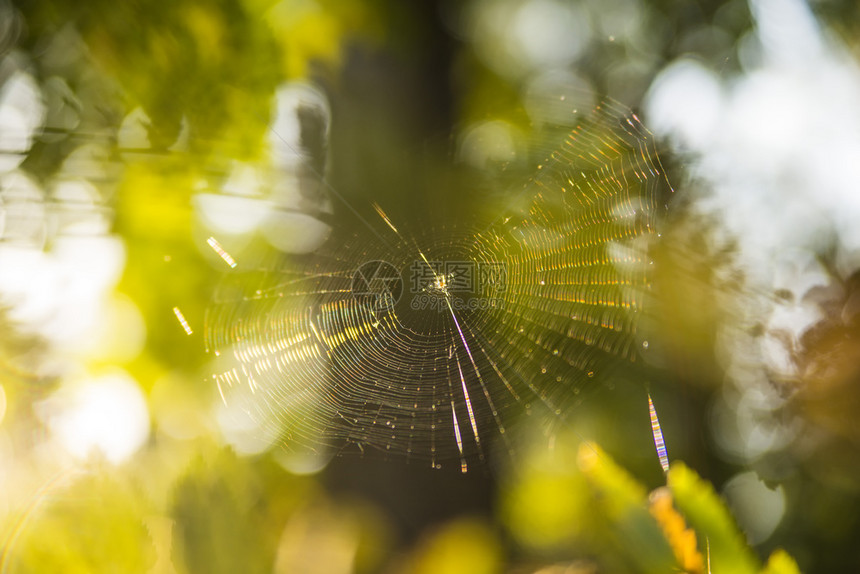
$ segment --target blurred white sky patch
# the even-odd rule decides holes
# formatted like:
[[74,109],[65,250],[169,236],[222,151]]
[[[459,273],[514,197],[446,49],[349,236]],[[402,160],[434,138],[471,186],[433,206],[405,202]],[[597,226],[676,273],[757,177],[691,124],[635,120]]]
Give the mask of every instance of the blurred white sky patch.
[[[822,274],[805,264],[809,251],[820,247],[834,228],[837,234],[843,273],[860,265],[860,196],[857,192],[860,165],[860,69],[834,37],[824,33],[802,0],[751,0],[760,54],[757,66],[740,77],[722,77],[690,58],[670,64],[653,83],[647,102],[650,127],[659,134],[670,137],[679,149],[690,157],[693,175],[704,182],[708,191],[697,203],[702,212],[713,213],[738,244],[740,261],[757,287],[773,290],[778,273],[785,285],[809,285],[806,273]],[[815,314],[795,313],[796,321],[788,326],[797,335],[809,325]]]
[[834,37],[824,33],[802,0],[751,0],[760,54],[758,66],[737,77],[722,77],[694,59],[682,59],[668,66],[653,83],[646,102],[650,129],[672,139],[681,151],[692,156],[692,173],[709,185],[709,195],[700,202],[701,209],[715,213],[735,236],[743,239],[740,246],[743,262],[765,280],[770,280],[786,250],[816,247],[829,223],[835,225],[850,265],[856,268],[860,260],[853,252],[860,249],[860,233],[856,224],[860,209],[860,195],[856,192],[860,171],[860,69]]
[[287,82],[279,87],[274,96],[274,113],[267,136],[272,164],[283,170],[295,170],[307,159],[306,151],[302,146],[302,132],[303,128],[298,110],[304,108],[315,112],[320,122],[321,134],[326,140],[329,134],[331,112],[325,94],[317,88],[309,84],[301,82]]
[[[749,0],[756,27],[754,33],[743,41],[740,54],[745,73],[730,77],[719,74],[693,58],[683,58],[667,66],[653,83],[645,101],[649,128],[670,140],[685,159],[693,178],[703,184],[696,188],[696,209],[718,222],[717,245],[736,240],[737,258],[748,278],[752,300],[739,314],[745,324],[733,326],[737,332],[721,337],[723,365],[736,383],[738,397],[726,397],[715,406],[718,440],[725,453],[752,461],[772,447],[777,448],[795,429],[780,428],[768,412],[780,405],[780,397],[771,397],[764,403],[750,398],[768,392],[768,374],[787,378],[797,375],[790,354],[804,331],[822,316],[816,301],[804,298],[810,289],[833,281],[814,256],[835,239],[838,270],[845,275],[860,267],[860,109],[860,68],[836,37],[823,29],[803,0]],[[743,330],[757,324],[764,326],[764,336],[751,341]],[[742,346],[758,344],[759,361],[750,360]]]
[[519,52],[531,68],[558,67],[568,64],[578,57],[589,39],[591,31],[588,14],[578,4],[553,0],[527,0],[515,10],[509,30],[513,40],[518,44]]
[[50,430],[54,439],[74,458],[84,460],[97,453],[113,464],[120,464],[133,455],[148,439],[150,428],[149,414],[145,396],[135,380],[124,371],[118,369],[96,376],[89,376],[77,381],[68,383],[39,405],[37,411]]
[[744,472],[734,476],[724,487],[724,495],[727,499],[733,514],[738,521],[750,544],[758,544],[768,539],[780,522],[785,512],[786,505],[784,492],[781,486],[771,489],[757,477],[754,472]]
[[[36,83],[30,75],[18,69],[0,87],[0,173],[12,170],[19,166],[32,145],[34,137],[44,120],[45,110],[40,91]],[[8,59],[2,64],[9,64]]]
[[110,235],[113,213],[106,203],[121,170],[107,143],[94,141],[73,148],[47,181],[38,180],[19,167],[37,137],[45,141],[58,141],[63,131],[79,127],[81,105],[65,80],[46,77],[41,89],[15,52],[0,61],[0,76],[6,79],[0,86],[0,303],[6,316],[24,333],[35,335],[47,343],[48,351],[39,365],[39,376],[59,377],[60,383],[54,394],[36,406],[36,412],[50,430],[50,444],[59,445],[74,457],[83,460],[95,452],[115,464],[129,458],[145,441],[149,433],[149,415],[144,395],[136,381],[120,369],[91,374],[86,365],[132,361],[142,350],[146,334],[145,320],[132,300],[115,291],[125,266],[126,250],[121,238]]
[[52,207],[49,211],[47,223],[49,236],[53,237],[66,235],[81,236],[106,236],[110,231],[113,219],[111,210],[103,205],[102,197],[99,191],[89,180],[82,178],[70,178],[55,181],[51,191]]
[[138,107],[127,114],[121,123],[117,135],[117,140],[119,148],[123,150],[149,150],[151,146],[149,135],[150,119],[142,108]]
[[[111,317],[113,310],[110,295],[119,280],[125,264],[125,249],[119,238],[105,237],[66,237],[58,239],[49,252],[27,246],[0,245],[0,300],[9,307],[9,316],[25,331],[38,334],[55,345],[61,351],[81,346],[81,341],[93,338],[100,324]],[[118,331],[107,336],[122,339],[126,334],[118,327]],[[127,333],[137,340],[143,336],[139,333]],[[124,310],[119,310],[125,316],[130,315]]]
[[28,246],[41,248],[46,240],[47,228],[47,214],[44,191],[35,180],[24,172],[17,169],[0,175],[0,237],[4,246],[13,245]]
[[712,143],[715,138],[724,104],[723,88],[720,84],[715,74],[694,59],[682,59],[671,64],[663,70],[652,86],[648,102],[649,126],[662,135],[668,135],[673,139],[675,144],[683,149],[701,150]]
[[822,60],[832,59],[835,54],[824,44],[822,32],[805,2],[801,0],[751,0],[749,4],[757,29],[757,34],[765,53],[765,59],[770,66],[792,69],[816,67]]
[[589,14],[580,4],[555,0],[480,0],[472,3],[462,25],[462,31],[473,39],[477,53],[486,64],[503,76],[514,79],[529,75],[532,71],[564,67],[575,61],[586,47],[591,37],[591,27]]
[[[324,180],[330,111],[326,95],[314,86],[300,82],[287,82],[278,88],[273,98],[273,115],[265,137],[268,153],[265,160],[254,164],[234,162],[226,179],[217,190],[203,190],[194,197],[195,214],[204,231],[217,236],[219,242],[241,262],[244,249],[249,245],[254,234],[258,233],[273,247],[286,253],[303,254],[314,252],[328,237],[332,229],[318,216],[332,212],[332,206]],[[203,254],[211,259],[211,254],[202,249]]]
[[[526,91],[531,91],[529,84],[536,82],[538,76],[587,69],[595,52],[614,42],[625,56],[615,60],[605,70],[606,87],[612,97],[623,101],[640,97],[646,86],[643,82],[656,64],[656,54],[664,29],[654,27],[658,20],[650,17],[648,9],[635,0],[477,0],[467,3],[462,11],[450,9],[444,13],[447,25],[455,35],[469,39],[478,58],[488,67],[507,80],[522,84]],[[585,91],[593,89],[584,84]]]
[[[106,206],[101,186],[114,179],[118,169],[105,144],[87,143],[72,150],[49,181],[42,183],[18,167],[37,137],[47,137],[43,127],[69,128],[77,125],[77,102],[62,79],[49,79],[44,82],[50,93],[43,94],[31,75],[22,70],[28,67],[13,53],[0,61],[0,67],[6,80],[0,86],[0,305],[8,308],[7,315],[23,331],[38,335],[50,343],[59,360],[128,360],[139,352],[145,333],[140,313],[131,301],[111,296],[124,268],[125,250],[120,238],[108,236],[113,214]],[[67,102],[46,112],[46,104],[53,100]]]

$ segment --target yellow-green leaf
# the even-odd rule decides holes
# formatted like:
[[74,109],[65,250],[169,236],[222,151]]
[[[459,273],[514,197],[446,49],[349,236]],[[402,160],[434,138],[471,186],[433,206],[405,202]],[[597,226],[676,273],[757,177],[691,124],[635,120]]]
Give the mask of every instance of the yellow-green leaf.
[[692,470],[681,463],[673,463],[668,474],[668,485],[671,490],[677,507],[684,515],[688,524],[696,530],[701,551],[705,546],[709,555],[709,561],[712,574],[730,573],[732,574],[757,573],[760,566],[749,547],[725,504],[716,493],[711,484],[703,480]]
[[777,549],[771,554],[765,567],[760,574],[800,574],[800,570],[796,562],[785,550]]

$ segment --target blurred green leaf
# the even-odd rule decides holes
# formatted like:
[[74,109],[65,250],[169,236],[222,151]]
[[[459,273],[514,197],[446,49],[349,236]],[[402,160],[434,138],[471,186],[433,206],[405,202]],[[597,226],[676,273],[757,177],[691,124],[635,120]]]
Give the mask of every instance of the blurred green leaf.
[[702,545],[706,547],[712,574],[726,573],[739,574],[758,572],[760,565],[748,546],[724,502],[719,497],[711,484],[703,480],[692,470],[682,463],[674,463],[669,470],[667,480],[677,506],[688,522],[697,532],[701,551]]
[[18,523],[21,530],[16,546],[4,550],[13,552],[8,559],[13,571],[81,573],[106,572],[121,574],[132,572],[145,572],[155,563],[156,551],[143,517],[154,514],[136,488],[124,481],[115,473],[98,472],[81,476],[71,475],[35,495],[43,497],[40,504],[31,505],[33,514]]
[[650,496],[650,511],[660,525],[666,539],[674,552],[676,560],[685,572],[704,572],[704,558],[698,550],[695,532],[687,526],[683,518],[674,507],[671,492],[666,487],[660,487],[652,492]]
[[636,565],[637,570],[656,573],[670,571],[676,567],[676,562],[671,548],[658,524],[647,508],[646,489],[593,443],[584,443],[579,450],[579,465],[593,490],[606,517],[610,520],[616,545],[628,556],[631,563]]
[[271,572],[274,565],[279,536],[300,495],[307,494],[301,481],[293,479],[281,471],[277,477],[266,475],[279,470],[267,468],[261,461],[257,467],[226,452],[222,452],[210,460],[199,458],[176,487],[172,515],[175,522],[173,530],[173,544],[176,566],[184,565],[186,572],[226,573],[247,572]]
[[762,571],[762,574],[800,574],[800,570],[796,562],[788,553],[781,549],[778,549],[771,554],[765,567]]

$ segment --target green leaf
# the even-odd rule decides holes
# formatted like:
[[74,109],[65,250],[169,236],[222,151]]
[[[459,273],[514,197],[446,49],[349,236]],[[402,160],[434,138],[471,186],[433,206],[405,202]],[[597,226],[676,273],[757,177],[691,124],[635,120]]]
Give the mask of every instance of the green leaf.
[[668,474],[668,486],[672,491],[676,506],[684,515],[689,525],[696,531],[701,551],[708,554],[711,574],[729,573],[734,574],[755,573],[759,571],[760,565],[748,546],[724,502],[719,497],[710,483],[703,480],[692,470],[681,463],[673,463]]
[[612,525],[617,545],[627,556],[629,562],[635,565],[638,571],[651,572],[669,572],[677,569],[677,564],[673,552],[660,527],[648,510],[646,489],[594,444],[586,443],[579,448],[579,466],[593,490]]
[[3,549],[10,555],[3,557],[3,562],[14,572],[58,572],[85,574],[95,572],[146,572],[155,564],[156,554],[145,520],[153,512],[145,503],[140,493],[126,482],[105,473],[73,474],[46,484],[39,496],[44,496],[41,502],[30,506],[29,514],[19,519],[17,531],[20,536],[13,547],[14,536],[6,540],[10,545]]
[[771,554],[765,567],[760,574],[800,574],[800,570],[795,560],[785,551],[781,549],[777,549]]

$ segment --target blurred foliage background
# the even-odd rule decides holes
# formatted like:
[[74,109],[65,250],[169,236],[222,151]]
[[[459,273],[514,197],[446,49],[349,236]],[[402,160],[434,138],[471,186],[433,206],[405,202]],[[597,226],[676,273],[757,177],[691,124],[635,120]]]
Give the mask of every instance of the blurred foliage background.
[[[860,426],[860,281],[860,193],[860,81],[857,4],[849,1],[491,0],[398,2],[394,0],[287,0],[0,2],[0,565],[2,572],[830,572],[860,569]],[[545,97],[571,88],[598,101],[606,95],[635,110],[662,142],[662,159],[675,189],[655,252],[654,302],[643,327],[650,343],[642,372],[590,396],[552,443],[469,473],[369,458],[336,458],[322,468],[296,468],[276,449],[249,454],[231,440],[219,420],[203,337],[205,312],[226,264],[208,238],[236,257],[258,243],[303,253],[331,214],[375,201],[391,207],[398,220],[419,219],[429,206],[458,213],[481,208],[487,192],[500,194],[534,166],[516,161],[535,121],[552,121]],[[224,198],[256,198],[312,216],[260,224],[262,216]],[[661,419],[673,467],[664,475],[653,447],[646,384]],[[283,119],[298,100],[305,115],[299,128]],[[312,143],[300,129],[309,122],[328,137]]]

